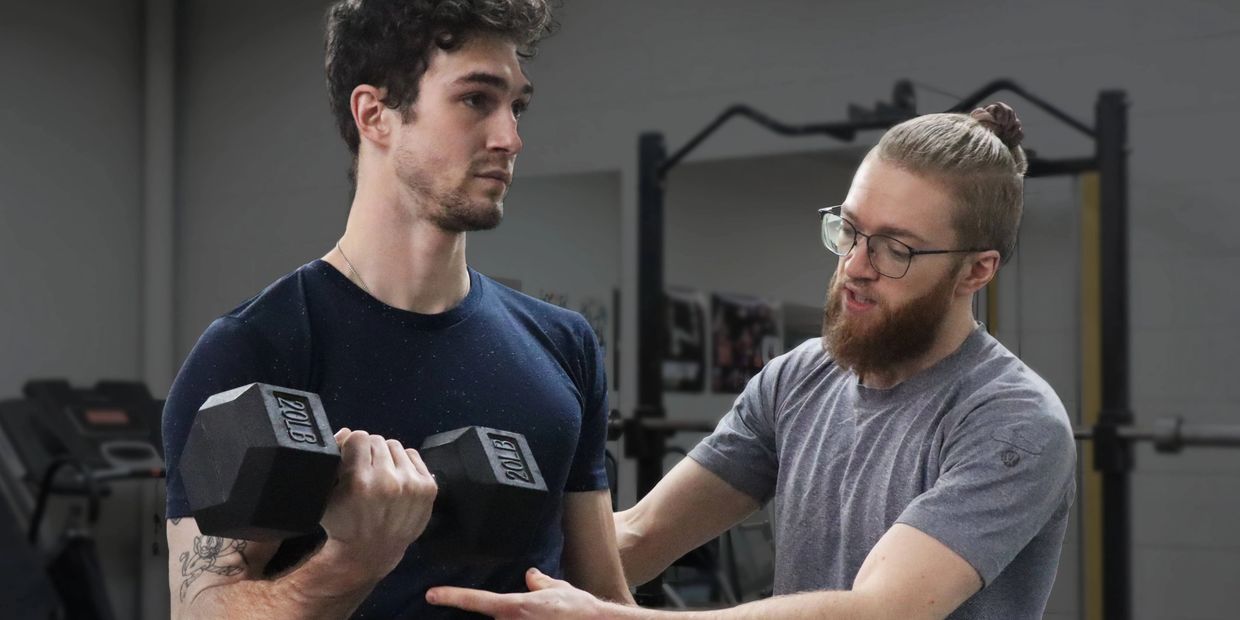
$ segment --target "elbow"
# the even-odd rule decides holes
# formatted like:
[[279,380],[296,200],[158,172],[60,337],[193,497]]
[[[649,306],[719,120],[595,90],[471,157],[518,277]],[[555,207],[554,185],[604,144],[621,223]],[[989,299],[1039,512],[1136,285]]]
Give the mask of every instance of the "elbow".
[[645,575],[642,567],[643,563],[641,560],[645,530],[641,525],[635,509],[614,513],[614,520],[617,545],[625,580],[630,588],[650,580],[654,575]]
[[879,591],[875,590],[855,589],[849,592],[853,600],[858,618],[877,619],[899,618],[913,620],[944,620],[953,610],[945,608],[942,601],[937,601],[932,598],[927,599],[924,593]]
[[634,510],[630,510],[614,513],[613,517],[617,546],[620,551],[622,558],[626,550],[630,550],[635,548],[639,545],[642,536],[641,531],[638,527],[633,514]]
[[[205,617],[204,613],[201,612],[196,605],[196,597],[178,603],[174,598],[169,617],[172,620],[193,620]],[[173,591],[173,596],[176,597],[177,593]]]

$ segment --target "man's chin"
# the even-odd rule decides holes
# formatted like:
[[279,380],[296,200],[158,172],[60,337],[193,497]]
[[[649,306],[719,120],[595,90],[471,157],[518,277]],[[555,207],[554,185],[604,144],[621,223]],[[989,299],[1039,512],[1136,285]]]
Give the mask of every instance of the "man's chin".
[[471,232],[491,230],[497,228],[502,221],[503,217],[502,210],[496,210],[484,214],[480,214],[474,217],[468,218],[460,223],[460,228],[462,232]]
[[436,223],[441,229],[452,232],[470,232],[490,230],[495,228],[501,223],[503,216],[502,204],[491,203],[490,205],[450,211],[437,218]]

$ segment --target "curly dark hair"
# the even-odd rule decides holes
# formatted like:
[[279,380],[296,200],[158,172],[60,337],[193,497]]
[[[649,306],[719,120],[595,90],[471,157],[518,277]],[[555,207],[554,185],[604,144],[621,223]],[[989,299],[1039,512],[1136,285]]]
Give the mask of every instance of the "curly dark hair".
[[360,138],[352,117],[349,98],[358,84],[367,84],[386,89],[384,104],[407,115],[417,97],[420,80],[428,67],[432,46],[447,51],[459,49],[472,35],[496,34],[515,42],[521,58],[532,58],[539,41],[558,27],[551,16],[551,0],[342,0],[329,7],[327,14],[325,67],[331,109],[339,130],[354,156],[355,168]]

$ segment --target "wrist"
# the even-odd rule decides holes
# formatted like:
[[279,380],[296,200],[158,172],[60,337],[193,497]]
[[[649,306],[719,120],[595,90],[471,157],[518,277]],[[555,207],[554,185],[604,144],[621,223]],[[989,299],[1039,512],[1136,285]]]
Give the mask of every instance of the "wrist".
[[311,583],[305,583],[317,596],[330,597],[341,597],[354,595],[360,591],[370,591],[386,574],[374,574],[376,566],[338,541],[328,538],[316,552],[310,555],[304,564],[295,572]]
[[599,600],[591,617],[601,618],[609,620],[649,620],[652,616],[651,610],[644,609],[635,605],[627,605],[616,602]]

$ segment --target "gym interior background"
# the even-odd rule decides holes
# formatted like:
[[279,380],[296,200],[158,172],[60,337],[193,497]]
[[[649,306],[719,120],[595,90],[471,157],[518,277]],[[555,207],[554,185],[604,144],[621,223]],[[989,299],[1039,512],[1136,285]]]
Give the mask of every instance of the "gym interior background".
[[[1240,214],[1234,158],[1240,85],[1228,78],[1240,53],[1240,5],[1230,0],[1130,0],[1011,2],[655,0],[567,0],[559,14],[562,27],[527,68],[539,92],[522,124],[525,146],[501,228],[469,237],[472,266],[520,284],[522,290],[593,314],[608,344],[613,407],[630,416],[635,403],[637,135],[660,129],[674,150],[731,103],[746,103],[788,123],[840,120],[848,105],[887,99],[895,80],[915,82],[920,112],[941,110],[993,78],[1009,77],[1078,117],[1089,119],[1099,90],[1123,88],[1129,96],[1129,217],[1132,403],[1139,422],[1173,414],[1195,423],[1235,423],[1240,386],[1232,376],[1240,310]],[[83,387],[102,379],[141,380],[161,399],[181,361],[207,323],[276,278],[329,249],[348,212],[347,153],[331,124],[322,77],[322,0],[3,0],[0,9],[0,258],[7,267],[0,291],[0,398],[18,398],[29,378],[61,377]],[[786,307],[820,308],[834,260],[819,244],[814,209],[842,199],[852,168],[877,131],[849,145],[826,138],[782,139],[742,121],[725,127],[668,177],[665,281],[671,287],[776,300]],[[1168,457],[1138,445],[1132,497],[1134,618],[1231,619],[1240,603],[1240,451],[1200,449]],[[1054,385],[1073,416],[1080,415],[1080,207],[1085,189],[1078,179],[1030,180],[1019,256],[1000,277],[998,335]],[[163,618],[167,599],[159,481],[116,482],[95,534],[116,617]],[[1080,521],[1068,535],[1047,618],[1091,618]],[[1016,96],[1009,98],[1026,123],[1027,145],[1046,157],[1072,156],[1090,145]],[[668,417],[712,422],[727,410],[733,396],[704,389],[667,394]],[[620,504],[633,502],[633,467],[621,459]],[[681,433],[672,442],[688,448],[701,436]]]

